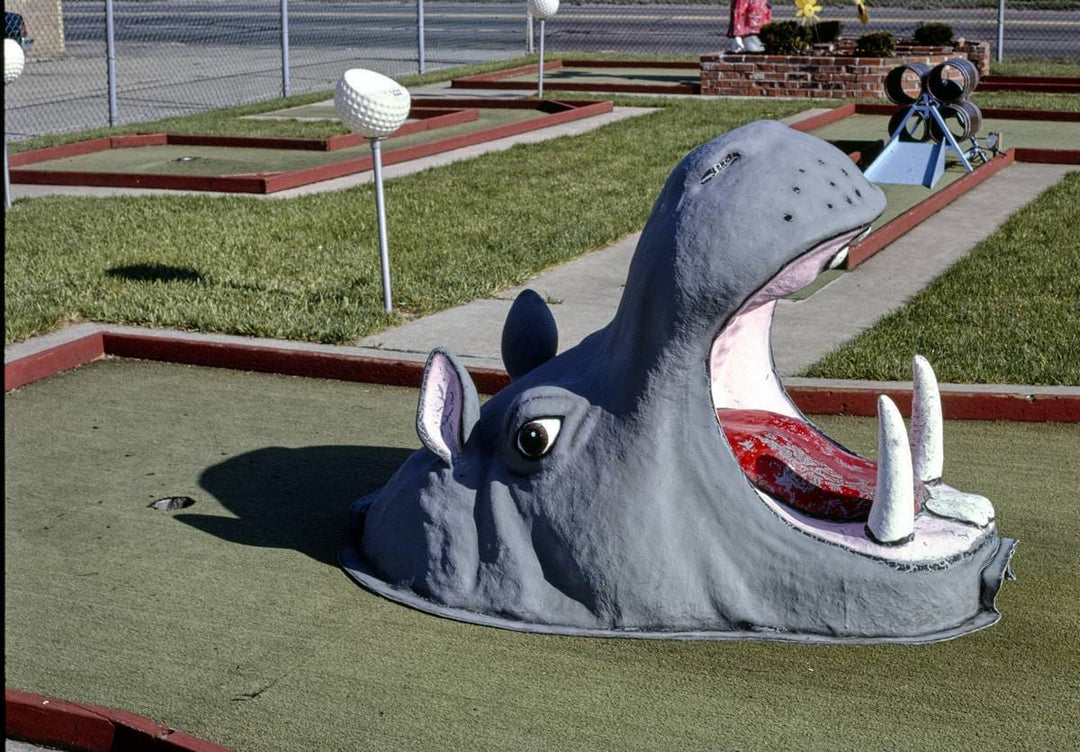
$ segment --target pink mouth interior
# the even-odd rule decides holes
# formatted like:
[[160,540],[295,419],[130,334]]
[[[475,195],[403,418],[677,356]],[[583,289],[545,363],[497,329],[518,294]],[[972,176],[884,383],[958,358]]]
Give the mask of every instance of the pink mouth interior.
[[[858,229],[826,242],[790,263],[742,306],[714,340],[710,360],[713,403],[720,426],[743,472],[757,489],[786,506],[813,517],[834,522],[867,521],[875,493],[877,477],[876,463],[842,449],[806,421],[788,397],[774,371],[769,347],[773,310],[779,298],[808,284],[821,273],[838,251],[859,234]],[[916,513],[925,494],[924,485],[916,480]]]
[[718,408],[716,412],[725,435],[743,471],[755,487],[777,500],[808,515],[838,521],[865,521],[869,514],[876,486],[876,463],[848,452],[826,438],[811,426],[799,419],[764,410]]

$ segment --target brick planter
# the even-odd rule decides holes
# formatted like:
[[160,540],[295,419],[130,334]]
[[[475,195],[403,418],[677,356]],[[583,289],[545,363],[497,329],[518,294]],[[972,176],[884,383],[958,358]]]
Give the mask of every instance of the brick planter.
[[933,65],[953,58],[967,58],[978,66],[981,75],[989,74],[989,46],[982,42],[972,42],[954,47],[920,47],[898,43],[896,55],[887,58],[854,56],[854,40],[840,40],[831,51],[817,46],[810,54],[791,56],[726,53],[709,53],[701,56],[701,93],[705,95],[732,95],[841,98],[874,98],[883,96],[884,78],[890,70],[901,64],[919,62]]

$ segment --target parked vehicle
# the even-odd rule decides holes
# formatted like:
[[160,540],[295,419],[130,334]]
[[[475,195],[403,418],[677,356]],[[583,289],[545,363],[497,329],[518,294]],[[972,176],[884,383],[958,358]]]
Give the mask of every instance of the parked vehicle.
[[28,30],[24,18],[21,14],[9,12],[5,12],[5,38],[11,38],[18,42],[22,47],[25,52],[29,52],[34,40],[28,36]]

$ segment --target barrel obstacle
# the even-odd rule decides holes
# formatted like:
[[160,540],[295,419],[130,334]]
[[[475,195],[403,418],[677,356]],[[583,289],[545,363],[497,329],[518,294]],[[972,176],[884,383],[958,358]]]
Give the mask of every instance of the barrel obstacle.
[[[966,58],[946,60],[934,67],[921,63],[906,63],[895,68],[887,74],[884,85],[886,96],[900,107],[889,120],[890,139],[882,151],[865,172],[867,178],[875,183],[920,184],[929,188],[934,186],[944,171],[945,151],[952,149],[967,172],[973,172],[973,164],[980,164],[988,160],[987,150],[996,155],[1000,146],[1000,134],[991,133],[984,149],[975,137],[982,125],[982,114],[976,103],[966,100],[979,84],[978,69]],[[959,144],[970,140],[971,146],[965,149]]]

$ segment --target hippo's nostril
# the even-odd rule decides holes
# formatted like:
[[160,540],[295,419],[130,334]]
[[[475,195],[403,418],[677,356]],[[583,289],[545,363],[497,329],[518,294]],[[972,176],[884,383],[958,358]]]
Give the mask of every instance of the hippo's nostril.
[[797,186],[796,186],[794,187],[793,188],[793,192],[796,193],[801,193],[801,188]]
[[784,221],[789,222],[791,222],[793,218],[793,214],[787,213],[789,214],[784,214],[783,217]]
[[802,173],[806,173],[806,170],[802,168],[798,168],[798,172]]
[[834,208],[833,204],[831,203],[827,203],[827,208],[831,210],[832,209]]
[[862,197],[861,190],[856,188],[855,191],[856,196],[861,198]]
[[829,185],[832,187],[836,187],[836,183],[832,181],[829,181]]

